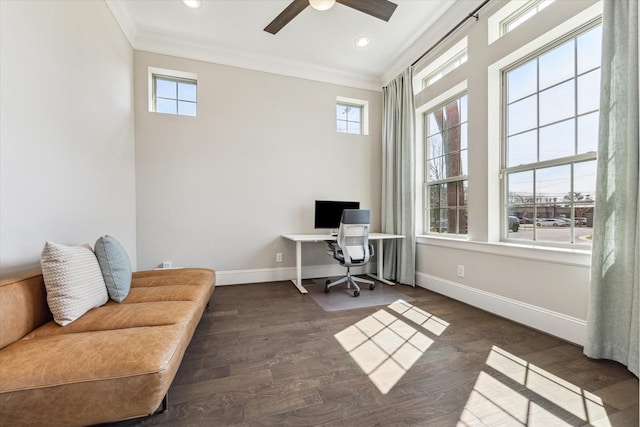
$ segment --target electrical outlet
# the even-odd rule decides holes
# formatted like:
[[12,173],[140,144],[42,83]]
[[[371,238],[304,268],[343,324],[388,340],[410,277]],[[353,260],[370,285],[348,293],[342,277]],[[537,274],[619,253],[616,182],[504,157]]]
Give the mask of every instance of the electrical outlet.
[[457,276],[461,278],[464,278],[464,265],[457,265]]
[[276,262],[280,263],[281,262],[283,261],[282,254],[283,253],[276,253]]

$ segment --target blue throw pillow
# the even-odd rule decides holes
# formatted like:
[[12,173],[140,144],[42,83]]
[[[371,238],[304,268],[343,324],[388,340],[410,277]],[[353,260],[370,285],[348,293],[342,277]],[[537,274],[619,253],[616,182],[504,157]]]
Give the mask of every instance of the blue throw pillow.
[[132,275],[130,260],[124,247],[113,237],[106,235],[101,237],[96,241],[94,250],[105,282],[110,299],[121,303],[127,296],[130,290]]

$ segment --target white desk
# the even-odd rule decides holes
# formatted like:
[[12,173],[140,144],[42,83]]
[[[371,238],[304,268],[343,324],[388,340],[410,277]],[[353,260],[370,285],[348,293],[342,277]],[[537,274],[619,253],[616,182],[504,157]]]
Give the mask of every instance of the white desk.
[[[337,241],[337,236],[329,234],[290,234],[281,236],[296,243],[296,279],[291,280],[301,293],[309,293],[302,285],[302,252],[301,247],[303,242]],[[377,275],[371,274],[367,274],[377,280],[390,285],[394,285],[394,283],[383,279],[383,241],[387,239],[401,239],[405,236],[392,234],[378,233],[370,233],[368,238],[372,241],[377,240],[377,251],[375,255],[378,257],[377,268]]]

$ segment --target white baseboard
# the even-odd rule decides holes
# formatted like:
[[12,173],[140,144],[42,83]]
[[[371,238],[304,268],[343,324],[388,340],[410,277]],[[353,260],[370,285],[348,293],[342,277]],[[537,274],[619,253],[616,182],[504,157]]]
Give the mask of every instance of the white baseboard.
[[583,346],[586,339],[586,321],[536,306],[457,283],[422,273],[416,272],[416,285],[425,288],[471,305],[555,336],[576,344]]
[[[216,270],[216,286],[266,282],[296,279],[296,267],[283,267],[281,268],[271,268],[244,270],[236,270],[220,271]],[[329,277],[344,275],[347,270],[337,263],[328,265],[306,266],[302,268],[302,279],[308,278]],[[375,272],[376,263],[370,263],[364,267],[355,267],[351,269],[353,274],[361,274]]]

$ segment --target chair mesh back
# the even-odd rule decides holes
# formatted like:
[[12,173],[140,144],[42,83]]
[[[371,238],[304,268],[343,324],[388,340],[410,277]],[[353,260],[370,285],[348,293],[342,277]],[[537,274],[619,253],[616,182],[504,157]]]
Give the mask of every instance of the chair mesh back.
[[370,257],[369,251],[368,236],[370,221],[370,211],[357,209],[345,209],[342,214],[342,219],[338,233],[338,237],[337,241],[338,245],[343,251],[346,263],[351,264],[352,262],[361,263],[367,263]]

